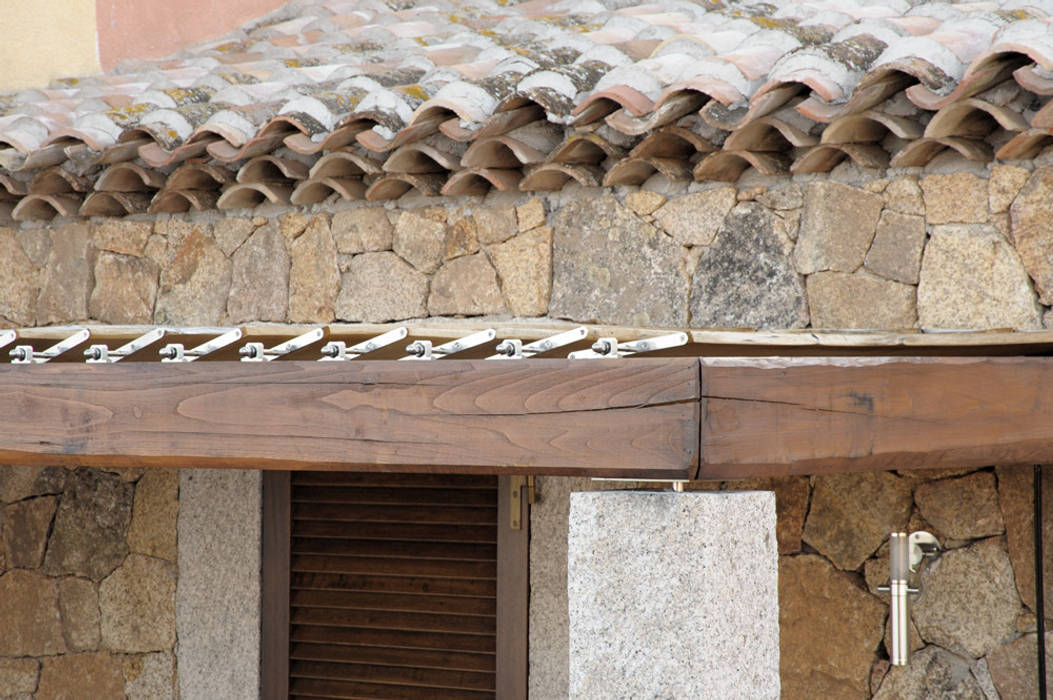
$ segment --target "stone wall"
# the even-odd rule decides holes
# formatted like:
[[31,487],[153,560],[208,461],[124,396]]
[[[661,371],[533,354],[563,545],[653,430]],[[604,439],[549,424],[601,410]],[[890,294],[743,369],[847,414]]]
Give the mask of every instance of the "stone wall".
[[[671,183],[656,176],[643,188],[587,189],[574,186],[544,197],[490,195],[481,200],[402,198],[399,202],[102,220],[63,220],[0,230],[0,327],[77,323],[213,325],[263,321],[305,323],[394,321],[432,316],[536,317],[653,327],[848,328],[1040,328],[1053,317],[1053,239],[1045,232],[1052,217],[1053,167],[985,166],[935,159],[928,169],[876,174],[845,165],[821,177],[743,179],[736,188],[712,183]],[[963,474],[877,474],[753,483],[776,491],[782,568],[783,690],[795,698],[819,688],[836,696],[912,695],[926,679],[940,678],[965,693],[994,684],[1013,698],[1012,682],[1027,683],[1028,645],[1034,646],[1033,594],[1028,593],[1027,474],[1002,467]],[[176,479],[166,472],[4,469],[0,480],[0,697],[57,694],[56,683],[85,674],[131,696],[166,697],[175,681]],[[546,478],[535,516],[532,548],[531,685],[537,698],[561,697],[566,689],[565,492],[589,483]],[[882,638],[887,606],[869,590],[882,575],[884,537],[911,520],[928,522],[952,548],[929,573],[931,610],[919,609],[920,651],[914,666],[887,674]],[[203,629],[203,649],[215,640]]]
[[[779,553],[780,674],[783,699],[876,697],[881,699],[935,697],[1009,699],[1037,697],[1034,595],[1032,469],[1030,465],[971,470],[867,473],[690,484],[688,488],[775,491]],[[568,682],[568,652],[566,574],[569,494],[574,491],[648,486],[581,479],[539,477],[531,524],[530,695],[539,698],[566,697]],[[888,532],[902,529],[931,531],[946,549],[924,575],[924,599],[913,608],[912,664],[890,670],[887,649],[888,596],[875,589],[888,581]],[[1045,468],[1043,483],[1045,542],[1053,542],[1053,469]],[[1046,597],[1053,596],[1053,557],[1045,557]],[[1048,633],[1047,647],[1053,663],[1053,633]],[[1052,606],[1047,605],[1047,625],[1053,624]]]
[[1,467],[0,472],[0,698],[38,699],[89,697],[151,700],[175,697],[176,522],[178,505],[178,475],[175,471],[130,469],[108,471],[88,469]]
[[649,181],[654,190],[569,188],[541,199],[493,194],[482,200],[427,199],[409,196],[395,203],[347,208],[275,209],[169,217],[55,222],[49,227],[0,228],[0,324],[22,326],[78,322],[208,325],[263,321],[307,323],[395,321],[430,316],[547,316],[578,321],[659,327],[840,328],[1040,328],[1053,298],[1053,243],[1045,232],[1052,213],[1053,167],[969,166],[967,172],[911,171],[892,179],[850,168],[836,168],[828,178],[768,179],[739,186]]

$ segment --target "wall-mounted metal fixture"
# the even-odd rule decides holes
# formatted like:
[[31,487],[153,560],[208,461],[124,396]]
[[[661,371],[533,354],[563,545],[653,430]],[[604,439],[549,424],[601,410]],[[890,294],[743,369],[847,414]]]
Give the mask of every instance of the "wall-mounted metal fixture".
[[192,362],[211,353],[223,348],[239,340],[242,336],[242,331],[238,329],[233,329],[186,351],[181,343],[171,343],[160,349],[159,354],[163,363]]
[[922,592],[921,573],[926,563],[937,555],[940,548],[935,536],[925,531],[918,531],[908,535],[904,532],[894,532],[890,534],[889,549],[890,576],[888,586],[881,586],[878,590],[890,593],[890,619],[891,647],[889,651],[891,664],[895,666],[908,665],[910,658],[909,629],[911,604],[920,601]]
[[90,337],[90,332],[86,329],[82,329],[44,350],[36,353],[32,345],[18,345],[9,352],[12,364],[34,364],[45,363],[80,345]]
[[432,360],[439,359],[489,342],[496,337],[496,331],[491,328],[468,335],[462,338],[433,347],[430,340],[417,340],[409,344],[406,348],[408,355],[399,360]]
[[486,359],[525,359],[584,339],[589,331],[584,325],[576,328],[525,344],[519,339],[505,339],[495,347],[496,353]]
[[83,352],[87,363],[114,363],[136,352],[145,348],[161,339],[165,334],[165,330],[161,328],[155,328],[141,335],[129,342],[113,350],[109,350],[108,344],[93,344]]
[[592,345],[591,349],[568,353],[568,359],[614,359],[633,355],[641,353],[667,349],[686,345],[689,339],[686,333],[679,332],[650,338],[620,343],[614,337],[601,337]]
[[322,358],[318,361],[346,361],[355,359],[361,356],[375,351],[407,337],[408,331],[406,327],[398,327],[373,338],[348,347],[344,341],[331,341],[321,348]]
[[242,362],[261,362],[272,361],[308,346],[321,340],[324,336],[324,328],[316,328],[270,348],[266,348],[262,342],[249,342],[239,349],[240,358]]
[[518,530],[522,528],[522,490],[526,488],[527,494],[527,502],[531,505],[535,503],[535,480],[534,476],[522,476],[514,475],[509,477],[510,497],[510,508],[509,512],[510,520],[509,524],[511,529]]

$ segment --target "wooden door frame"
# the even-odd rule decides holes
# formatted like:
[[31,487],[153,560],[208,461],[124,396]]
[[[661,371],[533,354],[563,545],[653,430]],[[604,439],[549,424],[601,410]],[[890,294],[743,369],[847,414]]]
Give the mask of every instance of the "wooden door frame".
[[260,695],[261,700],[287,700],[289,693],[291,544],[291,472],[271,470],[262,473],[261,604]]

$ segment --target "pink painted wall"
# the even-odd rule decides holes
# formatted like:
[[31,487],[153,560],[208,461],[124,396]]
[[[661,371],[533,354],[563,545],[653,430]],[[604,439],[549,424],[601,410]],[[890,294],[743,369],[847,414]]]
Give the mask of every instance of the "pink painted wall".
[[286,0],[96,0],[99,56],[102,69],[108,70],[121,61],[126,59],[159,58],[173,53],[183,46],[219,36],[254,18],[265,14],[281,6]]

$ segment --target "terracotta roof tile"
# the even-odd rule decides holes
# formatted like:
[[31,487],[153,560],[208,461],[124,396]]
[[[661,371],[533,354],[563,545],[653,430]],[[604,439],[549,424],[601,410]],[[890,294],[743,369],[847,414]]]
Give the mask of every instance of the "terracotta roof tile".
[[1053,140],[1053,39],[1052,0],[963,2],[812,0],[751,1],[533,0],[296,0],[220,39],[193,46],[166,60],[128,62],[109,74],[57,81],[46,88],[0,94],[0,219],[253,206],[264,201],[307,205],[329,197],[387,199],[406,194],[482,194],[489,190],[555,190],[572,180],[587,186],[641,183],[656,172],[670,179],[734,180],[749,167],[766,174],[827,171],[846,158],[869,168],[923,165],[948,147],[973,160],[1032,158]]

